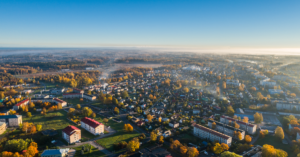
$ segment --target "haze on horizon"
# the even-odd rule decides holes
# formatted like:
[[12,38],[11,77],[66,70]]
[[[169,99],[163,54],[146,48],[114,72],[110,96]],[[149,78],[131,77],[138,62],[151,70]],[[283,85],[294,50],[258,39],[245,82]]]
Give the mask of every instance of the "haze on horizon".
[[300,54],[300,30],[299,11],[300,1],[294,0],[289,1],[269,0],[260,0],[244,1],[236,0],[224,1],[220,0],[210,1],[199,0],[195,1],[188,0],[184,1],[175,0],[171,1],[142,1],[132,0],[96,1],[88,0],[84,1],[76,0],[71,1],[45,0],[43,1],[31,0],[26,1],[18,0],[12,1],[0,1],[0,47],[77,47],[81,48],[94,47],[132,48],[163,51],[176,51],[222,53],[288,54],[295,55]]

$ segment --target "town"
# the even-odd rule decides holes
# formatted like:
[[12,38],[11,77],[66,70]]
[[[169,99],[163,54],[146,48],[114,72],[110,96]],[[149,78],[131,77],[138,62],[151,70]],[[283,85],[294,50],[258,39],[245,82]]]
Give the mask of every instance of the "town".
[[[86,65],[83,70],[77,71],[71,69],[60,69],[59,73],[12,75],[8,72],[10,67],[1,67],[1,92],[0,140],[2,156],[39,156],[43,157],[56,156],[148,156],[153,155],[169,157],[174,156],[184,156],[195,157],[199,156],[244,157],[269,157],[269,154],[281,154],[278,156],[295,156],[300,153],[300,119],[300,108],[298,96],[300,92],[297,78],[290,73],[284,73],[288,65],[282,67],[270,62],[263,56],[248,57],[249,61],[240,56],[214,56],[214,59],[199,59],[199,63],[190,57],[177,63],[167,63],[155,65],[145,63],[141,66],[134,66],[138,58],[126,58],[117,60],[115,64],[129,61],[133,66],[113,68],[117,65],[108,64],[99,66]],[[277,57],[278,62],[285,59]],[[299,67],[296,63],[291,69]],[[156,58],[151,61],[155,62]]]

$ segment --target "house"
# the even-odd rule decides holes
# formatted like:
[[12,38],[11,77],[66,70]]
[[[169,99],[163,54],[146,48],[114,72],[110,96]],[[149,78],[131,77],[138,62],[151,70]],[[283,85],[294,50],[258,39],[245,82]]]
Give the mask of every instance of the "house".
[[7,127],[5,122],[0,122],[0,135],[4,133],[5,132]]
[[140,119],[138,118],[134,117],[130,120],[135,123],[136,123],[140,121]]
[[232,137],[221,133],[219,132],[194,123],[193,126],[194,128],[193,133],[194,135],[203,139],[210,139],[208,140],[215,142],[213,141],[218,141],[220,143],[224,143],[228,145],[230,148],[232,141]]
[[13,109],[17,111],[18,110],[20,109],[18,108],[22,108],[20,107],[25,106],[29,104],[29,99],[24,99],[26,100],[23,100],[13,106]]
[[63,139],[64,139],[70,144],[78,142],[81,140],[81,130],[74,126],[68,125],[70,126],[68,126],[62,130],[62,135]]
[[95,135],[105,134],[104,133],[104,125],[101,123],[93,119],[86,117],[84,118],[82,118],[80,124],[81,122],[81,127],[88,131],[89,132]]
[[226,82],[226,84],[230,85],[239,86],[242,84],[238,82],[240,81],[238,80],[233,80],[227,79]]
[[41,153],[41,157],[66,157],[68,156],[69,148],[65,148],[67,149],[50,149],[44,150],[42,154]]
[[294,130],[292,129],[296,127],[300,128],[300,125],[293,124],[289,124],[289,128],[288,126],[289,130],[290,131]]
[[146,123],[143,121],[138,121],[137,124],[137,126],[142,126]]
[[169,137],[170,137],[172,133],[171,134],[171,130],[168,130],[163,132],[163,136],[164,138]]
[[61,104],[63,108],[64,107],[67,105],[67,102],[57,98],[54,98],[53,101],[54,102],[57,104]]
[[85,94],[83,94],[83,98],[88,100],[91,101],[95,101],[96,100],[96,96]]
[[19,127],[20,124],[22,124],[22,115],[2,115],[4,116],[0,116],[0,122],[2,122],[6,123],[7,126],[12,127]]
[[33,92],[31,89],[26,89],[28,90],[24,90],[20,93],[26,94],[29,94]]
[[179,127],[179,123],[174,121],[170,122],[169,121],[169,126],[173,128],[175,128]]
[[85,91],[77,88],[73,88],[73,93],[82,93],[83,95],[84,92]]
[[198,109],[193,109],[193,114],[199,114],[200,112],[200,110]]

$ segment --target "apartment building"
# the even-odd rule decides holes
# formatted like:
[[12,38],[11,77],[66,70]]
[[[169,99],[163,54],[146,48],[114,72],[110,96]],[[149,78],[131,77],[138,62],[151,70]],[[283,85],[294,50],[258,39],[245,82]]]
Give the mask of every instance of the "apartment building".
[[67,104],[67,102],[57,98],[54,98],[53,100],[56,104],[60,104],[59,103],[63,106],[61,107],[65,107]]
[[229,122],[235,122],[240,125],[240,129],[244,130],[248,133],[252,135],[256,133],[257,126],[254,124],[246,123],[242,121],[240,121],[236,119],[230,118],[232,117],[224,116],[225,115],[221,116],[220,121],[220,122],[228,125]]
[[216,122],[214,123],[216,123],[216,128],[214,130],[218,131],[229,136],[234,137],[232,138],[237,139],[239,138],[235,136],[234,133],[235,132],[240,132],[242,136],[242,139],[240,140],[243,140],[245,136],[245,131],[241,129],[238,129],[229,125],[216,121],[212,120],[208,120],[208,125],[212,130],[212,123]]
[[96,100],[96,96],[85,94],[83,94],[83,98],[88,100],[91,101],[95,101]]
[[81,120],[81,127],[93,134],[96,135],[104,134],[104,125],[101,123],[93,119],[86,117],[82,119]]
[[71,98],[69,99],[78,98],[82,98],[83,96],[83,94],[81,93],[64,93],[63,96],[64,99],[68,99]]
[[217,141],[221,143],[225,143],[226,144],[230,147],[232,142],[232,137],[221,133],[217,131],[205,127],[197,124],[193,124],[194,129],[193,134],[198,137],[205,139],[207,139],[211,141]]
[[282,110],[286,109],[287,110],[291,110],[291,111],[295,109],[298,111],[300,110],[300,105],[299,103],[289,102],[277,102],[276,105],[277,110]]
[[2,122],[6,123],[7,126],[12,127],[19,127],[20,124],[22,124],[22,115],[2,115],[4,116],[0,116],[0,122]]
[[7,126],[5,122],[0,122],[0,135],[4,133],[6,130]]
[[17,109],[18,111],[20,107],[21,108],[23,106],[28,105],[29,101],[29,99],[24,99],[26,100],[23,100],[13,106],[13,109],[17,111]]
[[62,133],[63,139],[64,139],[70,144],[78,142],[81,140],[81,130],[74,126],[68,125],[70,126],[67,126],[64,130],[63,128]]

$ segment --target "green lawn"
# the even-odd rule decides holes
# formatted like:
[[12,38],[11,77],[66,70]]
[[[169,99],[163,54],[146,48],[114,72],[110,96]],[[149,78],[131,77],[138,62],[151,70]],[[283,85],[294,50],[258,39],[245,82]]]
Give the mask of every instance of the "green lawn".
[[287,152],[289,157],[291,157],[295,155],[296,154],[293,154],[291,147],[289,144],[284,144],[276,138],[274,136],[268,135],[266,136],[264,137],[266,138],[259,138],[254,144],[254,145],[258,145],[263,146],[264,144],[268,144],[273,146],[277,149],[281,149]]
[[88,152],[84,152],[84,155],[81,155],[82,146],[78,146],[80,147],[72,148],[76,150],[76,152],[74,156],[75,157],[87,156],[92,157],[102,157],[107,156],[102,152],[100,151],[96,148],[92,146],[91,146],[92,148],[90,153]]
[[78,104],[84,104],[87,102],[85,101],[80,101],[80,99],[78,98],[75,98],[71,99],[62,99],[65,101],[69,104],[73,104],[74,106],[74,107]]
[[128,142],[129,141],[133,138],[139,136],[140,134],[136,132],[135,131],[130,133],[131,132],[127,132],[122,131],[118,132],[112,135],[113,136],[106,137],[102,139],[97,140],[96,142],[110,151],[113,151],[114,150],[113,145],[114,143],[118,143],[119,142],[124,141]]

